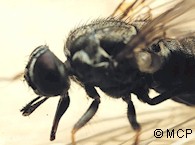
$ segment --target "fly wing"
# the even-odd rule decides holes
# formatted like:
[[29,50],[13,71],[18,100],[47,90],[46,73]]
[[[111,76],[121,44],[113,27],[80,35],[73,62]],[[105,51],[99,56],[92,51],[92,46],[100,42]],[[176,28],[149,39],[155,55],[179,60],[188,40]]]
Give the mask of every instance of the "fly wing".
[[183,0],[174,1],[176,0],[166,0],[162,1],[158,0],[123,0],[118,6],[112,14],[112,15],[110,16],[119,18],[121,20],[125,20],[130,23],[139,20],[145,21],[147,19],[151,20],[158,16],[169,9],[177,4]]
[[[182,39],[189,36],[194,35],[194,31],[195,17],[194,13],[195,11],[195,0],[182,0],[178,1],[168,0],[163,1],[157,0],[156,1],[152,0],[137,0],[127,6],[127,2],[123,1],[119,7],[115,11],[112,15],[131,24],[137,21],[144,21],[144,24],[138,29],[138,34],[133,37],[127,44],[125,50],[118,54],[117,59],[122,59],[125,57],[129,57],[133,52],[141,50],[148,47],[155,41],[161,39],[167,38]],[[123,13],[119,16],[120,11]]]

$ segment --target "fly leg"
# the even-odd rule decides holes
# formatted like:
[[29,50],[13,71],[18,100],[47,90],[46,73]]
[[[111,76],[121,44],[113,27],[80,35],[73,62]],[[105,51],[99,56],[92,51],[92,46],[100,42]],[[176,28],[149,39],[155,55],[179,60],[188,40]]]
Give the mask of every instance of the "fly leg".
[[90,98],[94,99],[93,101],[86,112],[83,115],[77,122],[74,126],[72,130],[71,139],[72,139],[72,143],[73,145],[77,144],[75,142],[75,133],[85,125],[86,125],[87,122],[91,120],[90,119],[94,116],[98,109],[100,102],[100,97],[98,93],[97,92],[94,87],[85,86],[86,93],[88,94]]
[[143,94],[139,94],[139,93],[136,94],[140,100],[142,100],[144,102],[148,103],[150,105],[156,105],[162,103],[160,102],[164,102],[164,101],[176,96],[180,94],[185,93],[185,91],[188,91],[184,88],[182,87],[177,87],[177,88],[170,90],[160,94],[160,95],[157,96],[153,98],[150,98],[148,94],[147,93]]
[[60,97],[60,100],[59,100],[57,108],[53,122],[53,123],[50,135],[50,139],[51,141],[55,139],[56,133],[58,126],[60,120],[63,115],[66,111],[69,106],[70,101],[69,96],[68,94],[65,95]]
[[[37,97],[31,101],[24,107],[19,111],[22,112],[23,117],[24,116],[28,116],[36,110],[41,104],[45,102],[48,98],[44,97],[43,99],[39,100],[42,96],[39,96]],[[40,100],[37,102],[35,101]]]
[[134,145],[137,145],[139,141],[139,137],[141,129],[141,127],[139,123],[137,121],[136,117],[136,113],[134,105],[132,101],[131,100],[130,96],[126,96],[121,98],[128,104],[127,116],[130,123],[132,127],[136,132],[135,140]]

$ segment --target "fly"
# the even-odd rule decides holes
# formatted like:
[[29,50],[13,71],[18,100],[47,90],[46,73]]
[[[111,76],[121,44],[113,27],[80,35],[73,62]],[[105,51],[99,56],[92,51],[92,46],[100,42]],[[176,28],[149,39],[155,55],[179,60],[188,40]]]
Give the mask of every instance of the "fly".
[[[60,96],[50,135],[50,140],[54,140],[60,119],[69,107],[70,98],[68,93],[70,85],[70,79],[78,82],[85,90],[87,94],[93,101],[87,110],[74,126],[72,130],[72,143],[75,144],[75,133],[90,121],[97,111],[101,101],[100,96],[94,87],[98,87],[108,95],[114,98],[120,98],[127,103],[127,117],[133,129],[137,132],[135,144],[138,143],[141,126],[137,121],[135,108],[131,99],[131,94],[135,94],[141,101],[151,105],[155,105],[169,99],[192,106],[195,105],[195,82],[195,48],[195,41],[193,25],[195,18],[192,14],[195,9],[195,4],[194,0],[179,0],[181,1],[168,0],[160,4],[154,5],[155,1],[151,0],[137,0],[130,3],[123,0],[111,16],[105,19],[99,19],[94,21],[87,25],[82,26],[70,32],[64,47],[64,51],[67,59],[64,63],[56,57],[49,49],[47,45],[38,46],[31,54],[24,73],[24,77],[28,84],[38,96],[21,109],[24,116],[28,116],[37,108],[49,98],[55,96]],[[149,98],[149,89],[153,89],[161,94],[153,98]]]

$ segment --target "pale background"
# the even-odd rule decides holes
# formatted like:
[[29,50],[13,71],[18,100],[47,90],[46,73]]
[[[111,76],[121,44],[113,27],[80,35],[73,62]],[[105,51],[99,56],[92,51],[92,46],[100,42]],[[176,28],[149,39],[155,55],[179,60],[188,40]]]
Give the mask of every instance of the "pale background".
[[[23,71],[28,60],[29,55],[34,48],[40,45],[45,44],[49,45],[51,50],[62,60],[65,60],[63,49],[64,43],[70,30],[91,20],[98,18],[109,16],[120,1],[106,0],[32,0],[0,0],[0,62],[0,77],[10,77],[19,72]],[[73,83],[70,90],[71,102],[69,108],[61,120],[56,137],[56,140],[52,142],[49,141],[49,137],[54,114],[58,100],[58,98],[51,98],[38,109],[29,117],[23,117],[19,110],[26,104],[36,96],[33,92],[22,79],[14,82],[10,82],[0,81],[0,145],[62,145],[70,143],[70,135],[71,129],[74,124],[82,115],[91,103],[91,100],[88,100],[83,90]],[[126,116],[126,104],[120,100],[114,100],[101,93],[102,101],[99,111],[89,124],[76,134],[78,140],[89,137],[77,144],[85,145],[89,144],[93,145],[97,144],[101,145],[126,144],[130,144],[135,134],[129,126]],[[140,102],[136,98],[133,99],[138,115],[138,120],[142,125],[144,131],[142,135],[140,144],[157,144],[184,143],[194,137],[194,133],[188,140],[175,138],[174,140],[163,138],[165,139],[157,140],[153,137],[153,132],[156,128],[167,129],[175,126],[194,116],[194,109],[175,103],[169,100],[157,106],[149,106]],[[183,126],[179,125],[179,128],[190,128],[195,130],[194,125],[194,121],[188,121],[188,124]],[[109,120],[106,118],[112,118]]]

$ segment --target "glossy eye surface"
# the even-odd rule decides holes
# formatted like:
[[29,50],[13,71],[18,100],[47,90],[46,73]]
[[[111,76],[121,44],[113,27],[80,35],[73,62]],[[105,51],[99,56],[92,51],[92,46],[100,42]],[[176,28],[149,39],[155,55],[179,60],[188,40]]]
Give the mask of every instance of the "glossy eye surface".
[[37,94],[45,96],[55,96],[63,94],[69,87],[69,83],[68,76],[63,63],[49,50],[48,46],[44,45],[45,46],[40,46],[38,47],[31,53],[29,62],[26,67],[24,76],[29,85],[30,85]]

